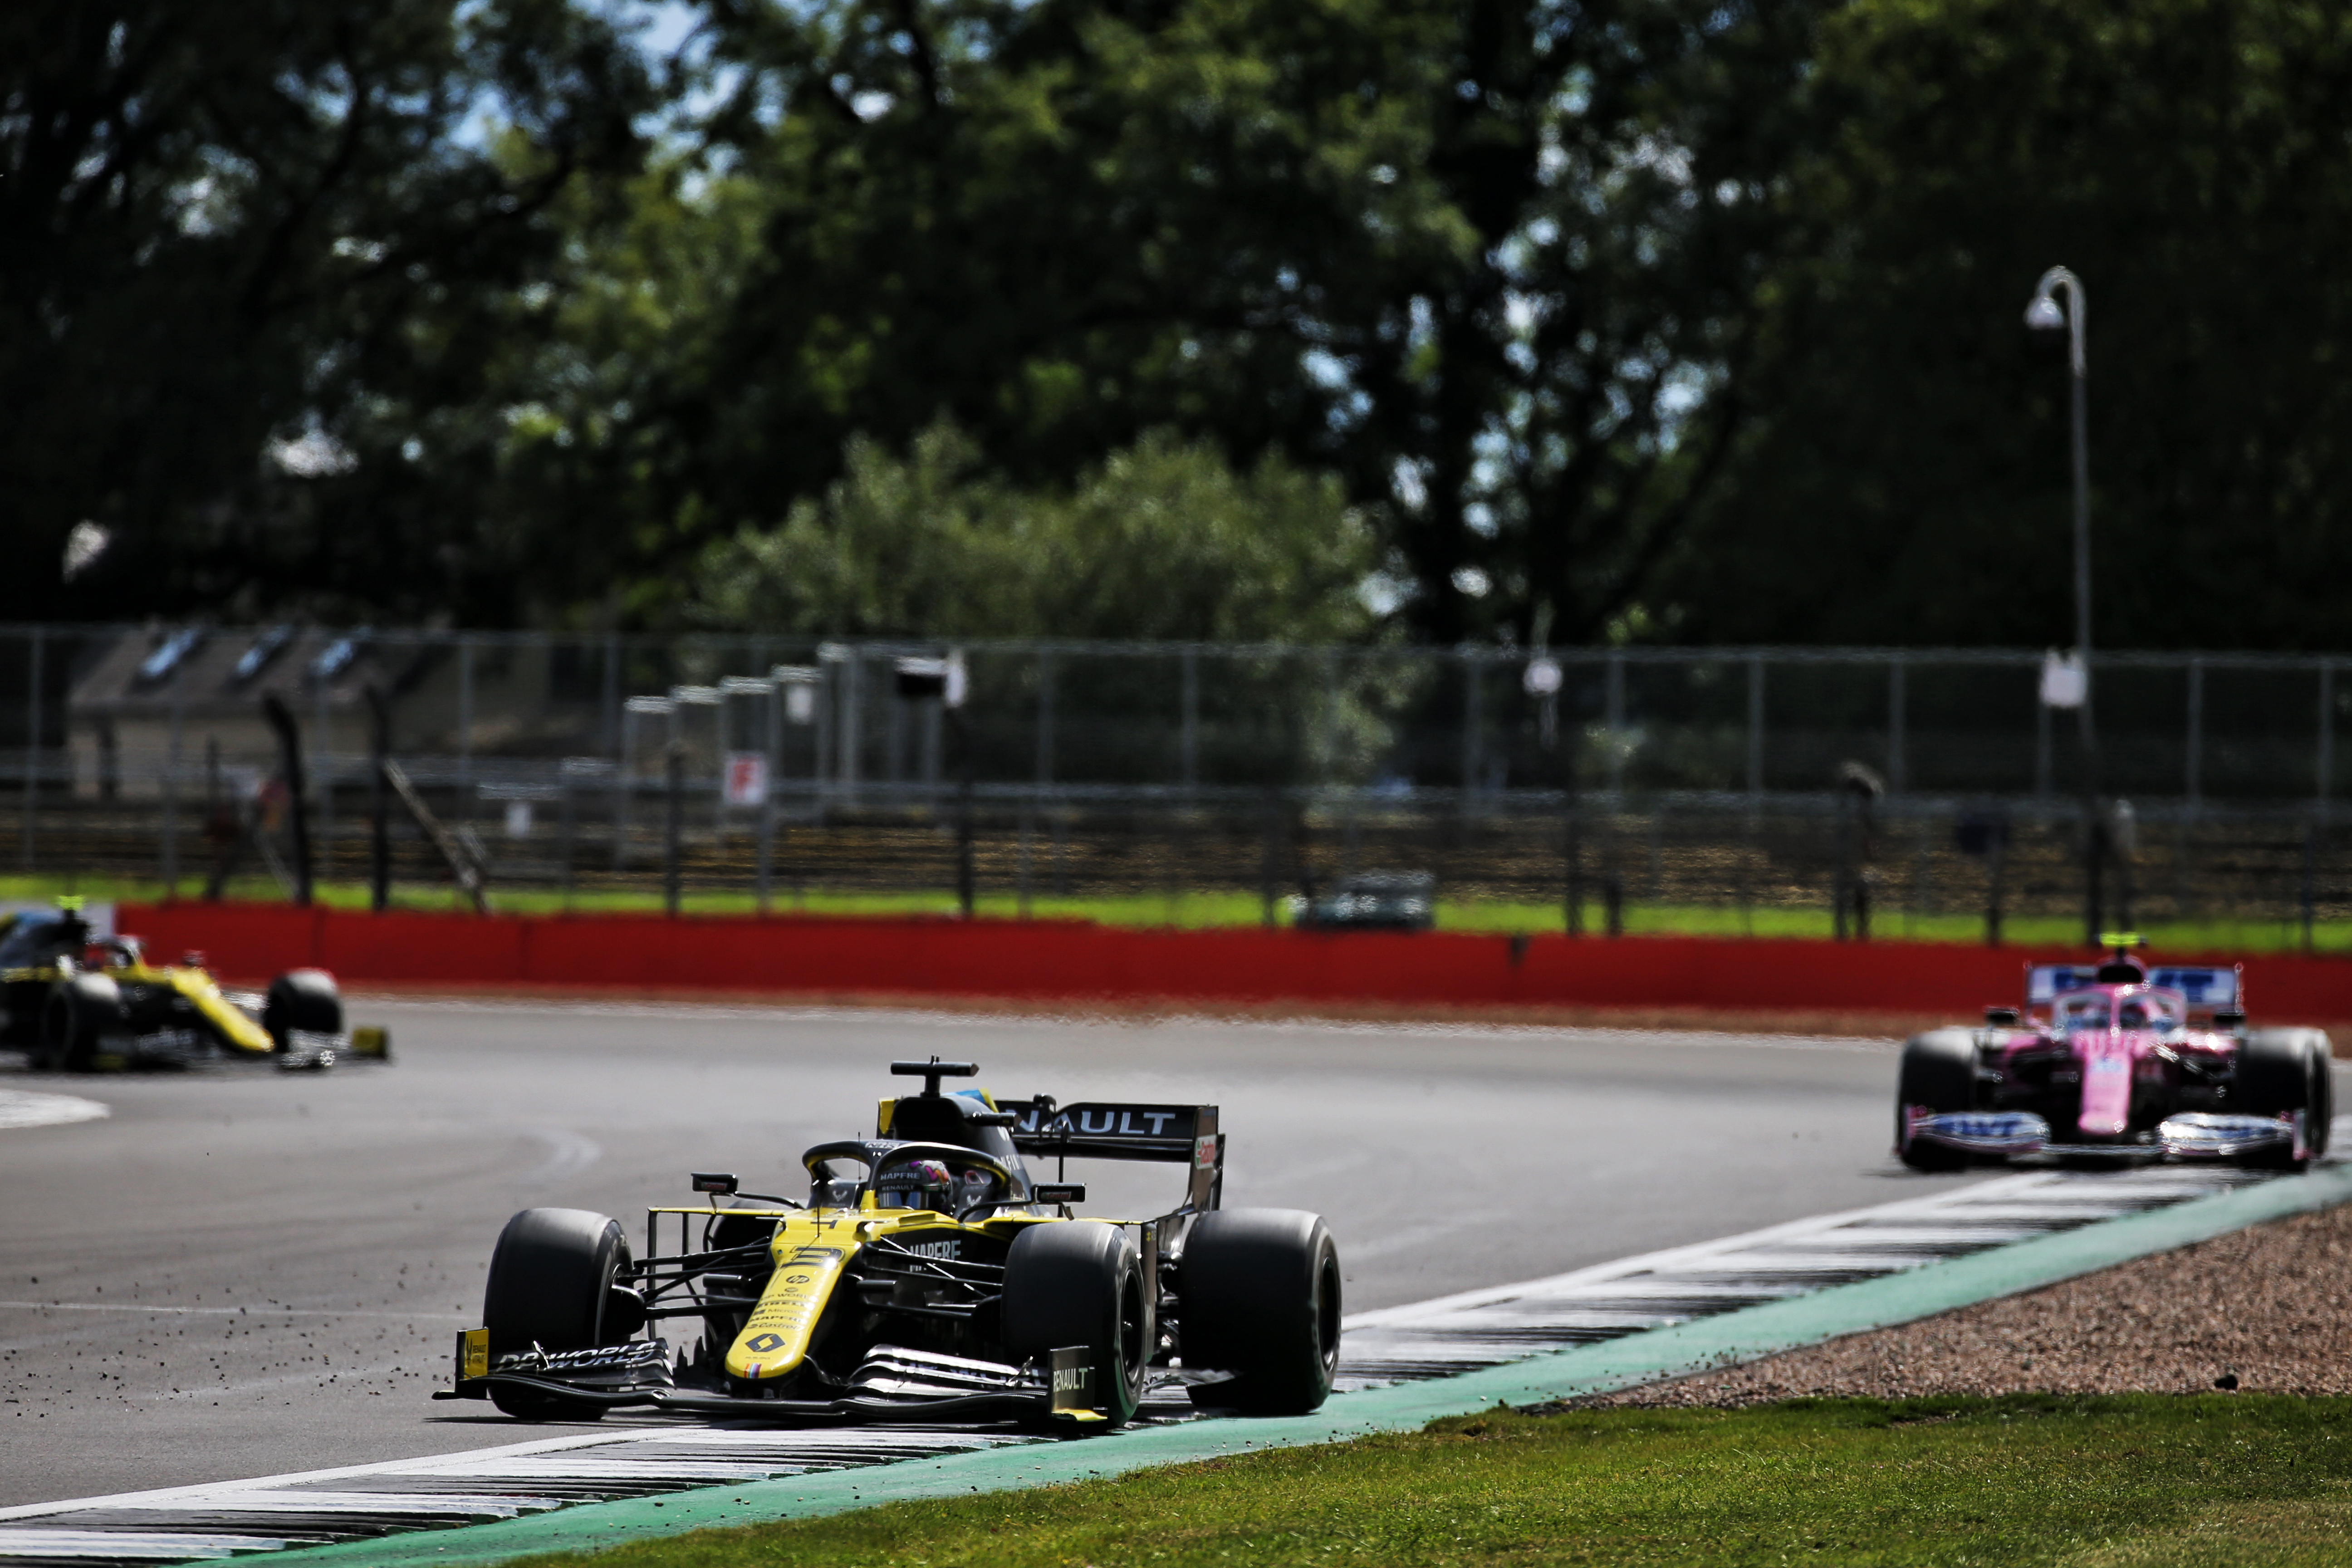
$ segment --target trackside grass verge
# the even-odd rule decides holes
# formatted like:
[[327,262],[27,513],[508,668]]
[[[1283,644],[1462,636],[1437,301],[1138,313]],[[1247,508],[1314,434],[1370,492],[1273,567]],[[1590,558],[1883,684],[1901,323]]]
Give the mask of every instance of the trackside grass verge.
[[641,1542],[602,1553],[530,1557],[532,1568],[902,1568],[1346,1564],[2061,1564],[2085,1568],[2342,1563],[2352,1559],[2352,1399],[2216,1394],[1804,1401],[1733,1410],[1577,1410],[1539,1415],[1504,1409],[1435,1422],[1418,1432],[1222,1458],[1071,1485],[880,1507],[836,1515]]

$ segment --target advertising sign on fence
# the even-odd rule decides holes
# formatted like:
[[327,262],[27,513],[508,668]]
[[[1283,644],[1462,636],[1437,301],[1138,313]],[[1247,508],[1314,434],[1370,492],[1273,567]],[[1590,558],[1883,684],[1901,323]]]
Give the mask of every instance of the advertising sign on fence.
[[736,752],[727,753],[724,774],[724,801],[730,806],[755,807],[765,804],[768,791],[767,760],[763,753],[750,752]]

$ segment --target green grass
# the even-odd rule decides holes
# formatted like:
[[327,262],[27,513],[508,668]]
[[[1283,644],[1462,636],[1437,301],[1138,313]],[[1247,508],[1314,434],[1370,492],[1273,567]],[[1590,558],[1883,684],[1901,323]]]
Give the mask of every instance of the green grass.
[[[1030,919],[1084,920],[1131,927],[1203,929],[1258,926],[1264,909],[1257,894],[1245,892],[1188,892],[1086,897],[1033,897],[1024,912]],[[1833,931],[1827,910],[1628,904],[1623,918],[1628,933],[1828,939]],[[2192,922],[2143,923],[2138,931],[2157,952],[2238,953],[2298,951],[2304,943],[2300,924],[2282,921],[2210,920]],[[798,897],[781,889],[770,906],[774,912],[856,917],[954,914],[952,892],[866,893],[812,889]],[[492,886],[492,907],[504,913],[649,912],[663,908],[658,889],[582,890],[568,898],[555,889]],[[1439,929],[1495,934],[1561,931],[1564,910],[1555,903],[1440,900]],[[152,901],[163,896],[163,885],[150,879],[0,876],[0,901],[47,900],[69,890],[98,900]],[[1975,915],[1906,916],[1898,910],[1884,912],[1874,924],[1874,940],[1981,942],[1982,921]],[[2031,916],[2006,920],[2004,940],[2011,945],[2063,949],[2080,939],[2078,917]],[[447,911],[467,907],[451,886],[411,883],[394,888],[395,908]],[[689,891],[681,906],[689,914],[751,914],[759,907],[751,891]],[[317,886],[319,900],[335,908],[364,909],[369,890],[361,881],[327,881]],[[2313,948],[2323,953],[2352,954],[2352,920],[2315,923]],[[1013,892],[990,892],[977,899],[977,913],[990,919],[1021,919],[1025,910]],[[229,898],[279,902],[285,892],[264,876],[231,881]],[[1596,900],[1585,909],[1584,931],[1598,934],[1604,923]],[[182,896],[193,898],[202,884],[194,879],[182,883]]]
[[1587,1412],[1537,1417],[1505,1412],[1440,1422],[1419,1433],[1252,1455],[1035,1490],[887,1506],[835,1516],[653,1540],[597,1554],[530,1558],[533,1568],[593,1564],[598,1568],[1016,1568],[1400,1564],[2047,1564],[2085,1568],[2345,1563],[2352,1559],[2352,1400],[2243,1395],[1802,1402],[1737,1411]]

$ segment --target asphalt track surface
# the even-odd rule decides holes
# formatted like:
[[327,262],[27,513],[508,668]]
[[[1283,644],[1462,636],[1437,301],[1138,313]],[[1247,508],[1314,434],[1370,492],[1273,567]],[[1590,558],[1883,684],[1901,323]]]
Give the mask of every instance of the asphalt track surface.
[[[1895,1043],[1643,1031],[1347,1026],[1193,1020],[1146,1023],[746,1007],[388,1002],[354,1005],[354,1020],[392,1026],[396,1061],[307,1076],[239,1068],[181,1075],[59,1079],[0,1068],[0,1090],[75,1094],[110,1106],[106,1118],[0,1131],[0,1506],[449,1452],[562,1433],[427,1399],[447,1378],[453,1331],[477,1321],[489,1244],[511,1211],[541,1204],[604,1210],[640,1237],[646,1205],[689,1203],[688,1170],[732,1170],[749,1191],[799,1193],[798,1151],[822,1140],[867,1134],[894,1057],[978,1059],[984,1085],[1010,1094],[1220,1104],[1229,1141],[1226,1205],[1311,1207],[1328,1215],[1341,1246],[1350,1311],[1411,1302],[1984,1179],[1909,1173],[1886,1153]],[[1147,1215],[1172,1204],[1181,1181],[1176,1167],[1092,1165],[1069,1171],[1092,1188],[1086,1212]]]

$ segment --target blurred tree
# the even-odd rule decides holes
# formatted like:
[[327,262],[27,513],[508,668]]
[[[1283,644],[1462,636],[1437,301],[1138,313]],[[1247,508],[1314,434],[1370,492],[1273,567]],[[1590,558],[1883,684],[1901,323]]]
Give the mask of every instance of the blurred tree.
[[1785,198],[1787,262],[1774,278],[1768,353],[1742,395],[1769,415],[1728,485],[1650,600],[1687,636],[1703,639],[1911,644],[2065,644],[2073,634],[2067,393],[2063,334],[2030,333],[2021,313],[2042,270],[2063,261],[2088,284],[2095,642],[2103,646],[2340,648],[2346,640],[2339,585],[2352,572],[2351,289],[2338,258],[2352,214],[2352,11],[2301,0],[1858,0],[1824,27]]
[[1350,641],[1366,634],[1374,619],[1359,590],[1374,566],[1379,546],[1332,477],[1304,474],[1270,453],[1246,473],[1234,473],[1215,447],[1156,432],[1090,468],[1066,491],[1015,488],[986,472],[975,443],[945,424],[923,433],[901,459],[866,437],[853,437],[843,474],[819,497],[798,501],[780,527],[743,532],[704,550],[687,617],[702,626],[828,635],[944,637],[1029,637],[1311,642]]
[[[804,6],[704,0],[702,168],[683,170],[656,200],[666,232],[757,226],[741,273],[687,290],[701,308],[664,333],[653,362],[591,353],[608,374],[573,377],[536,451],[511,459],[562,473],[543,488],[604,509],[635,541],[645,581],[637,613],[657,617],[666,564],[742,529],[765,530],[832,482],[855,435],[899,449],[948,416],[1008,482],[1051,490],[1154,428],[1212,439],[1243,469],[1268,450],[1338,474],[1396,541],[1418,630],[1438,639],[1527,627],[1541,613],[1566,640],[1595,635],[1631,603],[1723,458],[1741,409],[1728,395],[1745,351],[1780,105],[1803,59],[1805,6],[1759,12],[1717,0],[1329,0],[1311,6],[1265,0],[843,0]],[[625,302],[650,279],[642,250],[623,258],[604,295]],[[630,410],[590,440],[590,401]],[[599,342],[627,338],[624,306]]]
[[[235,618],[308,607],[497,621],[515,613],[517,571],[534,545],[486,510],[503,428],[489,391],[544,327],[532,293],[562,241],[545,211],[584,178],[635,168],[649,85],[638,58],[609,25],[562,0],[24,0],[0,13],[0,531],[12,567],[0,576],[0,617],[204,612]],[[72,582],[58,583],[68,538],[84,522]]]

